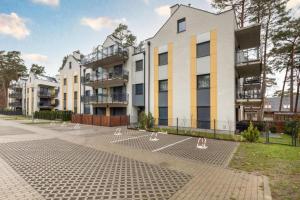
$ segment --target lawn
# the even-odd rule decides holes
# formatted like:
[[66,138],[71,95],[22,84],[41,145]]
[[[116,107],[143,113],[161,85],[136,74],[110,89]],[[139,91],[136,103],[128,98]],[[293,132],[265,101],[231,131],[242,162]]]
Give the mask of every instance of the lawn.
[[[289,199],[293,200],[296,199],[300,199],[300,147],[294,147],[286,145],[276,144],[250,143],[247,143],[243,142],[245,143],[241,143],[230,164],[231,168],[252,172],[254,172],[265,175],[269,177],[271,190],[273,199]],[[283,136],[282,141],[288,142],[289,137]]]

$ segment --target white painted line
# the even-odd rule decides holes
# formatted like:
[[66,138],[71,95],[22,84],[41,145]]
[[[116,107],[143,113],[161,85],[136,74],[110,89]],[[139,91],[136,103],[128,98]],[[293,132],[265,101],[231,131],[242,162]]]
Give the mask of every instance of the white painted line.
[[148,136],[150,135],[143,135],[141,136],[133,137],[125,139],[117,140],[110,142],[111,143],[115,143],[123,141],[135,139]]
[[193,137],[188,137],[190,138],[186,138],[182,140],[176,142],[162,147],[154,150],[151,152],[156,152],[161,150],[175,145],[179,143],[183,142],[192,138]]

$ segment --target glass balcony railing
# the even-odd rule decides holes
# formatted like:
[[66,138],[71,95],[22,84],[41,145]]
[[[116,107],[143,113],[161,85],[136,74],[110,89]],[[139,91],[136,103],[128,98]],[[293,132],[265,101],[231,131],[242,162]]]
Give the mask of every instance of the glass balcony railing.
[[88,84],[94,82],[102,82],[116,80],[121,80],[128,81],[129,75],[129,71],[128,71],[124,69],[121,71],[105,72],[106,73],[98,74],[94,74],[86,77],[82,77],[82,82]]
[[261,81],[260,77],[248,77],[244,79],[244,84],[250,85],[253,84],[260,84],[261,82]]
[[128,49],[119,44],[117,44],[109,47],[103,48],[98,48],[93,52],[92,53],[87,55],[83,57],[82,62],[83,65],[86,65],[96,61],[100,60],[116,55],[125,56],[123,55],[128,55]]
[[89,104],[115,104],[127,104],[128,102],[128,94],[126,93],[118,93],[109,95],[104,94],[100,94],[88,96],[82,96],[81,99],[84,103]]
[[262,98],[261,91],[262,90],[258,89],[245,90],[241,87],[242,88],[238,88],[237,91],[237,99],[260,99]]
[[239,50],[236,53],[236,64],[247,64],[247,63],[260,61],[260,48],[258,47],[254,48],[247,49]]

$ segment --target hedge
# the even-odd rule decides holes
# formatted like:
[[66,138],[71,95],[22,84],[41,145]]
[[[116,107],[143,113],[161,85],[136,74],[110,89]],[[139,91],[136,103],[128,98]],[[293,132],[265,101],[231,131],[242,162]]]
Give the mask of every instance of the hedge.
[[36,111],[34,114],[34,118],[40,119],[55,120],[69,121],[71,120],[72,112],[73,111]]

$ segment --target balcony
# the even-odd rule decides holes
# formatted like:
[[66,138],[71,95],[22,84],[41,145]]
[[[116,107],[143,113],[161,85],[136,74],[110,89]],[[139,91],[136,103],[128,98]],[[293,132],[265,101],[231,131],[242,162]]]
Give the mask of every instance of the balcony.
[[103,67],[108,67],[115,64],[119,63],[123,63],[124,61],[128,59],[128,49],[123,47],[122,45],[117,44],[109,47],[99,49],[98,47],[93,53],[92,53],[85,56],[82,60],[82,65],[83,65],[88,68],[96,68],[100,66]]
[[103,107],[109,106],[112,107],[126,107],[128,103],[128,97],[129,95],[125,93],[122,93],[118,94],[110,94],[112,95],[101,94],[89,96],[82,96],[81,99],[85,104],[93,104],[94,106]]
[[54,90],[56,91],[37,91],[37,95],[41,98],[54,98],[58,96],[58,90]]
[[38,107],[44,109],[42,108],[47,109],[53,109],[51,108],[55,107],[54,103],[53,103],[49,101],[42,101],[38,102]]
[[244,87],[239,87],[237,90],[237,102],[240,103],[260,104],[262,101],[262,97],[261,90],[259,89],[247,89]]
[[262,69],[261,64],[262,66],[261,59],[260,49],[257,47],[256,47],[254,48],[239,50],[236,53],[236,69],[239,77],[249,77],[260,76]]
[[9,96],[11,98],[22,99],[22,92],[12,92],[14,93],[10,93]]
[[128,71],[123,69],[121,72],[117,71],[115,71],[108,73],[104,73],[100,75],[95,75],[97,74],[84,78],[83,76],[83,83],[88,86],[90,86],[96,88],[103,88],[112,87],[121,86],[128,82],[129,73]]
[[11,107],[22,107],[22,103],[20,102],[10,102],[9,105]]

